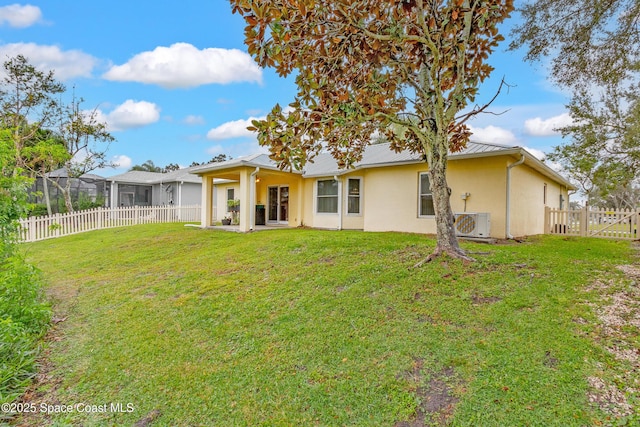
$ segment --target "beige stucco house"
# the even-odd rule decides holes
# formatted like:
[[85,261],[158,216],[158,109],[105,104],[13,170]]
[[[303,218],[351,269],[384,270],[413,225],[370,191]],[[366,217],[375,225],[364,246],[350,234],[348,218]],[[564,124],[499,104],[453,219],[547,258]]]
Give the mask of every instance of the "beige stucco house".
[[[316,228],[425,233],[435,233],[435,219],[426,163],[419,155],[406,152],[394,153],[386,143],[368,146],[362,159],[353,169],[341,170],[330,154],[321,154],[299,171],[281,171],[267,155],[259,154],[194,168],[191,172],[202,177],[202,227],[208,227],[228,215],[227,199],[240,199],[239,231],[251,231],[258,225],[280,224],[294,227],[303,225]],[[456,226],[460,235],[501,238],[544,233],[545,206],[560,208],[568,206],[568,191],[575,189],[567,180],[521,147],[470,142],[464,150],[449,156],[448,181],[451,191],[451,205],[457,217]]]

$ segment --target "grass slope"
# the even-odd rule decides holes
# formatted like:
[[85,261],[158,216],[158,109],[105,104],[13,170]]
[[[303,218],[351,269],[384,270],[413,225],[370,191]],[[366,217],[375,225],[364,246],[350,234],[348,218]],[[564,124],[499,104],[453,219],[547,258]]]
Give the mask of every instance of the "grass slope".
[[524,243],[489,246],[463,243],[479,262],[438,261],[417,269],[410,268],[433,249],[434,241],[422,236],[391,233],[336,232],[295,229],[242,234],[190,228],[173,224],[142,226],[88,233],[28,245],[29,259],[45,272],[58,317],[65,317],[48,348],[50,372],[32,398],[37,403],[132,404],[133,412],[39,414],[19,420],[23,425],[120,425],[195,426],[199,425],[270,426],[308,425],[413,426],[447,421],[453,425],[511,426],[519,425],[572,426],[607,424],[612,418],[588,403],[588,377],[601,366],[621,365],[592,338],[594,315],[586,301],[596,298],[584,289],[596,276],[621,277],[614,265],[630,263],[629,243],[587,239],[533,238]]

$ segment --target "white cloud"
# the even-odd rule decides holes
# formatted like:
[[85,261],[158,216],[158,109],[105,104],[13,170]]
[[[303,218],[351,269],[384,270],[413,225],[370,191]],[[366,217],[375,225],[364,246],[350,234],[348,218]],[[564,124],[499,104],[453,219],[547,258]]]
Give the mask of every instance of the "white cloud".
[[127,100],[109,113],[105,113],[99,109],[95,112],[97,121],[107,123],[109,131],[117,131],[141,127],[157,122],[160,118],[160,109],[156,104],[145,101],[139,101]]
[[158,46],[155,50],[139,53],[125,64],[114,66],[103,75],[104,79],[118,81],[132,81],[150,84],[154,84],[167,88],[188,88],[208,84],[224,84],[241,81],[262,82],[262,72],[260,68],[248,54],[237,49],[208,48],[200,50],[188,43],[177,43],[167,47]]
[[266,118],[264,117],[259,118],[251,117],[250,118],[227,122],[210,130],[207,134],[207,139],[214,140],[219,140],[243,137],[255,137],[257,133],[247,130],[247,127],[252,125],[252,120],[261,120]]
[[132,159],[129,157],[125,155],[116,155],[112,157],[111,161],[115,164],[117,169],[127,169],[131,168],[132,164]]
[[260,116],[264,114],[264,110],[260,109],[250,109],[246,111],[245,110],[245,114],[249,116]]
[[[90,77],[93,68],[97,62],[96,58],[77,50],[62,51],[59,47],[55,46],[39,45],[32,43],[14,43],[0,46],[0,58],[4,58],[2,62],[8,58],[12,58],[21,55],[28,59],[29,64],[33,65],[38,70],[46,72],[52,70],[54,71],[54,77],[58,80],[63,81],[78,77]],[[4,76],[4,69],[2,73]]]
[[472,140],[480,142],[502,144],[516,144],[518,141],[517,137],[509,130],[491,125],[481,128],[477,128],[472,126],[468,126],[473,134],[471,138]]
[[206,151],[209,154],[213,156],[215,156],[221,154],[227,154],[224,152],[224,148],[223,146],[218,144],[218,145],[213,146],[208,148]]
[[40,21],[42,17],[42,13],[39,7],[28,5],[14,4],[0,7],[0,26],[7,24],[11,27],[20,28],[26,28]]
[[201,116],[197,115],[188,115],[182,122],[188,125],[200,125],[205,123],[205,119]]
[[559,115],[546,119],[538,117],[531,119],[525,120],[525,132],[532,136],[555,136],[560,133],[555,129],[570,125],[574,122],[568,112]]

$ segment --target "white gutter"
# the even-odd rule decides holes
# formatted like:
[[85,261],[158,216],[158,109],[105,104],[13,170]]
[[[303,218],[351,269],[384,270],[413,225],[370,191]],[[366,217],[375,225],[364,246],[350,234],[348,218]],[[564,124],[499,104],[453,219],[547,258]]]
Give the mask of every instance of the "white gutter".
[[338,180],[338,176],[334,174],[334,178],[338,183],[338,230],[342,229],[343,218],[342,205],[342,181]]
[[524,163],[525,159],[525,155],[521,153],[521,158],[516,162],[507,166],[506,196],[506,216],[505,233],[507,239],[514,239],[510,232],[510,203],[511,181],[511,169],[520,165]]
[[253,231],[255,227],[255,215],[256,193],[256,185],[255,178],[259,171],[260,171],[260,167],[256,167],[256,168],[250,175],[250,197],[249,204],[250,214],[250,218],[249,231]]

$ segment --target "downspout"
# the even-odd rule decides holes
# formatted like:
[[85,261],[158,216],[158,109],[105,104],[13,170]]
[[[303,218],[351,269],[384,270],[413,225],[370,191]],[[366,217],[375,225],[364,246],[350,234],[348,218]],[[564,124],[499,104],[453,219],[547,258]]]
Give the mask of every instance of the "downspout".
[[506,222],[505,226],[506,236],[507,239],[514,239],[510,232],[510,204],[511,182],[511,169],[524,163],[525,159],[525,155],[521,153],[521,158],[516,162],[507,166],[506,196]]
[[342,229],[343,218],[342,205],[342,183],[340,179],[339,181],[337,175],[334,175],[333,179],[334,178],[338,183],[338,230]]
[[250,222],[249,227],[250,231],[253,231],[255,227],[255,214],[256,192],[256,185],[255,178],[261,168],[257,167],[250,175],[250,198],[249,202],[250,216]]

